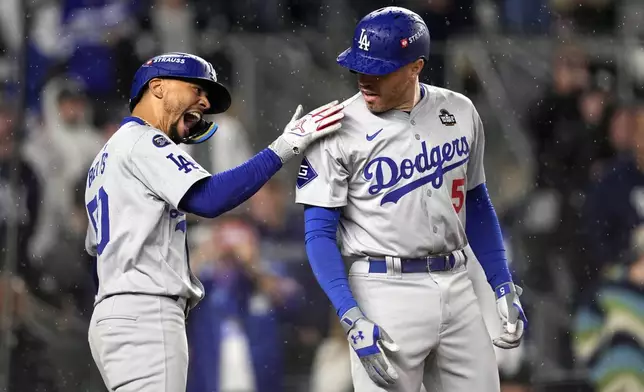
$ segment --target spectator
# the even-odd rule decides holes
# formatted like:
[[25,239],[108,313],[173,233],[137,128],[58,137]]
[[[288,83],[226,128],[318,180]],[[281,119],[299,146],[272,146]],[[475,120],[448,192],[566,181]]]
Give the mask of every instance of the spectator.
[[253,151],[250,144],[248,132],[237,118],[233,116],[234,110],[237,105],[233,104],[233,111],[229,111],[215,115],[213,119],[219,127],[216,136],[209,143],[209,155],[211,171],[217,173],[228,170],[241,164],[252,157]]
[[[70,317],[77,317],[88,323],[91,317],[95,293],[97,288],[94,283],[94,270],[93,266],[94,260],[85,250],[85,238],[88,226],[88,221],[85,203],[85,194],[86,176],[84,173],[73,186],[73,193],[74,197],[70,212],[67,218],[66,230],[62,231],[58,237],[56,245],[42,257],[42,272],[48,276],[48,282],[49,290],[55,293],[55,300],[49,301]],[[90,363],[92,358],[88,357]]]
[[5,264],[6,246],[5,242],[9,222],[18,221],[17,271],[22,276],[28,279],[29,283],[34,285],[38,284],[38,278],[30,264],[30,257],[29,246],[39,219],[39,205],[41,201],[41,185],[30,164],[24,157],[22,153],[18,152],[18,167],[20,171],[19,183],[17,188],[13,188],[10,183],[12,168],[12,156],[16,148],[14,136],[19,131],[17,126],[14,112],[8,106],[0,106],[0,237],[0,241],[3,245],[0,255],[0,266]]
[[644,391],[644,329],[642,325],[644,314],[644,226],[640,226],[632,231],[632,240],[628,247],[630,256],[628,261],[616,267],[612,273],[602,278],[596,290],[586,298],[575,314],[573,347],[579,368],[587,368],[589,372],[589,380],[597,392],[618,391]]
[[538,161],[536,187],[527,210],[526,227],[529,237],[527,241],[530,257],[541,262],[532,264],[536,269],[527,275],[531,280],[530,284],[540,290],[550,290],[553,280],[546,275],[550,268],[544,268],[542,262],[558,264],[557,270],[563,268],[575,279],[570,283],[583,287],[589,278],[587,264],[584,260],[580,238],[581,222],[580,216],[587,188],[597,169],[595,162],[612,154],[606,138],[609,109],[609,93],[593,85],[588,61],[585,53],[575,46],[563,45],[555,53],[553,59],[553,81],[547,91],[531,108],[528,114],[528,124]]
[[285,335],[297,337],[288,341],[286,349],[288,355],[287,364],[289,372],[296,373],[304,373],[308,372],[318,345],[329,327],[329,321],[325,311],[330,308],[330,302],[317,283],[308,262],[304,246],[304,234],[301,213],[300,209],[288,209],[290,196],[284,185],[278,178],[274,177],[250,199],[248,216],[259,232],[261,254],[265,257],[282,262],[289,276],[293,277],[303,288],[303,296],[307,304],[297,316],[294,324],[284,325]]
[[558,29],[560,34],[609,34],[614,32],[617,25],[617,14],[620,1],[614,0],[550,0],[550,7],[551,11],[558,20]]
[[19,53],[21,41],[20,20],[21,20],[20,7],[21,9],[19,0],[5,0],[0,3],[0,80],[3,81],[2,86],[11,89],[17,87],[15,81],[11,81],[16,66],[14,58],[15,54]]
[[152,5],[140,14],[139,22],[140,31],[135,45],[139,60],[144,60],[160,53],[173,52],[197,53],[199,44],[197,30],[199,26],[196,22],[198,17],[195,5],[185,0],[149,0]]
[[248,216],[259,232],[262,254],[266,257],[285,262],[292,268],[308,268],[307,257],[303,245],[304,233],[300,226],[301,216],[299,209],[293,208],[289,210],[289,200],[290,196],[283,183],[278,177],[274,177],[265,184],[249,201]]
[[263,257],[260,250],[258,238],[252,227],[239,218],[232,216],[223,216],[218,219],[212,230],[212,234],[199,253],[206,257],[202,260],[193,260],[192,267],[209,294],[190,314],[188,326],[188,338],[191,357],[188,392],[237,392],[241,391],[280,392],[284,390],[283,355],[283,339],[279,328],[280,320],[297,307],[300,295],[298,285],[280,271],[280,265]]
[[[22,322],[26,312],[31,310],[27,305],[28,291],[42,296],[43,292],[40,290],[41,276],[40,271],[33,266],[30,259],[28,249],[38,219],[41,190],[39,182],[30,165],[19,152],[15,152],[16,146],[14,136],[18,131],[14,112],[8,106],[0,106],[0,268],[5,269],[8,244],[6,242],[9,222],[17,223],[16,276],[4,276],[0,283],[0,300],[11,291],[16,299],[14,312],[13,337],[15,343],[11,348],[11,372],[9,376],[9,390],[18,391],[55,392],[53,370],[44,360],[45,352],[44,342],[31,333]],[[10,182],[12,170],[12,157],[14,153],[18,154],[19,181],[14,188]]]
[[[61,5],[60,16],[63,47],[67,55],[66,59],[66,68],[69,73],[79,75],[87,85],[87,90],[90,96],[97,98],[104,102],[121,98],[115,88],[121,79],[127,78],[127,83],[120,87],[126,87],[125,92],[129,91],[129,82],[131,78],[125,77],[122,67],[127,67],[132,64],[131,56],[120,57],[128,51],[118,50],[124,45],[128,48],[132,48],[128,41],[135,26],[135,19],[140,1],[130,0],[62,0]],[[127,74],[130,68],[125,68]]]
[[243,163],[252,157],[253,153],[249,138],[249,135],[242,123],[234,115],[236,105],[234,102],[233,105],[227,112],[214,115],[212,119],[218,126],[215,136],[210,140],[208,144],[194,145],[190,154],[197,159],[202,166],[209,167],[212,173],[219,173],[233,168]]
[[619,155],[628,154],[631,147],[632,137],[632,133],[635,126],[634,116],[635,114],[635,107],[628,105],[624,105],[615,110],[610,120],[609,137],[611,148]]
[[542,34],[547,33],[550,26],[550,11],[548,6],[549,0],[496,0],[501,11],[503,27],[507,33],[517,33],[521,34],[532,33]]
[[422,81],[441,87],[445,87],[445,59],[447,55],[447,44],[448,40],[460,34],[474,32],[477,27],[477,21],[475,13],[475,0],[435,0],[431,1],[415,0],[407,0],[409,7],[420,15],[429,27],[432,45],[431,54],[422,72]]
[[534,141],[539,163],[537,185],[541,188],[558,188],[562,186],[563,193],[568,194],[584,187],[588,179],[588,162],[598,155],[601,147],[600,143],[605,135],[597,126],[601,124],[605,114],[607,100],[599,89],[592,89],[590,67],[585,53],[575,46],[566,45],[559,48],[554,54],[552,83],[546,92],[531,108],[528,114],[528,125]]
[[353,384],[351,376],[351,364],[350,359],[351,351],[347,339],[346,334],[338,321],[338,317],[332,309],[328,314],[330,318],[330,329],[329,336],[324,339],[317,348],[313,364],[311,370],[310,392],[349,392],[353,391]]
[[603,150],[606,154],[600,154],[600,159],[595,159],[591,164],[591,186],[605,176],[613,169],[612,165],[621,159],[626,159],[631,155],[634,127],[635,129],[635,121],[636,105],[617,105],[606,117],[606,122],[607,134]]
[[635,111],[630,143],[630,153],[618,157],[612,162],[612,166],[597,184],[591,188],[585,207],[583,227],[586,227],[586,246],[590,250],[588,261],[597,268],[602,268],[610,264],[622,263],[629,254],[623,250],[628,249],[630,235],[633,229],[644,222],[644,194],[642,190],[644,183],[644,105],[639,105]]
[[286,0],[286,13],[292,29],[297,30],[304,28],[315,29],[322,32],[323,26],[321,24],[322,19],[321,17],[324,11],[325,2],[321,0]]
[[103,140],[92,124],[92,113],[83,84],[74,79],[60,77],[50,81],[43,92],[44,122],[44,129],[33,129],[26,142],[26,152],[44,186],[44,194],[42,208],[43,218],[39,226],[33,249],[34,254],[41,257],[53,248],[62,234],[74,228],[66,227],[70,221],[66,218],[72,213],[75,195],[75,190],[78,179],[86,174],[91,162],[103,145]]

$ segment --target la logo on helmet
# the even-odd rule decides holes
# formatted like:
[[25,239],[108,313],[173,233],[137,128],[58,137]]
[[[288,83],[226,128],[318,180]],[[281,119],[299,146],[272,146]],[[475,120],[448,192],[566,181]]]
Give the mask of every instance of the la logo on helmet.
[[365,29],[361,29],[361,32],[359,40],[359,49],[366,51],[369,51],[370,42],[367,36],[366,31]]

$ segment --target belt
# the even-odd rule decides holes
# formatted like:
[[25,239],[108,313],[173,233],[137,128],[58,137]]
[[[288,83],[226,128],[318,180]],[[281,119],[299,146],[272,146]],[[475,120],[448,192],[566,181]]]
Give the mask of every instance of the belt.
[[[458,266],[458,259],[455,255],[456,252],[460,252],[464,261],[463,264],[467,263],[467,256],[460,250],[447,255],[437,256],[431,256],[420,258],[404,259],[400,259],[401,271],[403,273],[416,273],[449,271]],[[387,273],[387,262],[385,259],[369,258],[369,273]]]
[[177,303],[184,313],[187,319],[188,311],[189,313],[188,304],[188,300],[184,297],[176,295],[159,295],[162,297],[166,297],[171,299]]
[[161,297],[168,298],[176,302],[186,315],[187,317],[188,309],[188,303],[187,299],[181,296],[175,295],[170,295],[150,294],[146,293],[128,292],[121,293],[116,293],[107,295],[101,300],[105,300],[111,297],[118,295],[149,295]]

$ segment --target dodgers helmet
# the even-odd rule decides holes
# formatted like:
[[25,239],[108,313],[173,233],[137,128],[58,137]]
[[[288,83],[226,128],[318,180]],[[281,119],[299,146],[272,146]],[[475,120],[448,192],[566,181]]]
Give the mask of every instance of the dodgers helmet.
[[427,60],[429,56],[430,36],[428,29],[423,19],[417,14],[405,8],[392,6],[379,9],[370,13],[360,20],[354,31],[352,45],[337,57],[338,64],[349,69],[353,72],[370,75],[384,75],[392,72],[420,58]]
[[[152,79],[157,78],[170,78],[188,81],[202,86],[207,93],[210,107],[204,114],[213,114],[225,112],[231,106],[231,96],[228,90],[217,81],[217,76],[212,64],[200,57],[191,54],[179,52],[169,52],[152,58],[145,62],[137,71],[134,77],[130,92],[129,107],[131,113],[140,100]],[[200,143],[211,137],[217,129],[217,125],[202,118],[198,125],[190,129],[190,135],[181,141],[188,144]]]

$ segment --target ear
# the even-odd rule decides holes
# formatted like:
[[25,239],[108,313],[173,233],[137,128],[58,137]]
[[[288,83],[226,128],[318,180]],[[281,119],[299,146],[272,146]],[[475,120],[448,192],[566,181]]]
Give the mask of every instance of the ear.
[[161,99],[163,96],[165,88],[164,84],[164,80],[159,78],[153,78],[148,84],[148,89],[152,95],[153,95],[157,98]]
[[419,58],[411,64],[411,70],[414,75],[417,76],[419,75],[423,68],[425,63],[425,60],[421,58]]

